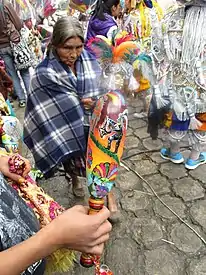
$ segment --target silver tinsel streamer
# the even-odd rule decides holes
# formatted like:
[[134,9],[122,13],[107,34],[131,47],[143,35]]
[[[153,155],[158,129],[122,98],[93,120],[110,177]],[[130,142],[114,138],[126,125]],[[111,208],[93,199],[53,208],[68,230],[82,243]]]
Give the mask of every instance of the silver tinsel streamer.
[[206,43],[206,7],[197,7],[193,6],[188,9],[186,13],[186,16],[184,24],[183,35],[183,41],[182,54],[181,63],[185,71],[189,70],[190,69],[191,74],[193,70],[197,60],[200,56],[203,50]]

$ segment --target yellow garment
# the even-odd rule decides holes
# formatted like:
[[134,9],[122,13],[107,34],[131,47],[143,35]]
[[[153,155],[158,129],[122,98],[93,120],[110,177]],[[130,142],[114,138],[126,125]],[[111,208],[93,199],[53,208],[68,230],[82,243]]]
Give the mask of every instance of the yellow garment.
[[[136,1],[131,0],[131,9],[132,9],[130,13],[132,18],[134,34],[137,38],[142,39],[146,38],[151,36],[152,27],[151,22],[151,9],[145,6],[144,1],[142,0],[140,3],[136,4]],[[163,17],[163,11],[159,4],[155,1],[157,0],[152,0],[153,8],[155,11],[157,15],[158,20],[160,21]]]
[[[139,88],[135,91],[138,92],[142,92],[147,90],[151,87],[150,84],[149,80],[146,79],[139,70],[138,67],[138,63],[136,61],[135,65],[133,63],[134,72],[134,76],[137,82],[138,84],[139,82]],[[137,66],[135,66],[136,64]]]
[[168,112],[165,116],[164,123],[165,127],[170,128],[172,124],[172,120],[173,112]]
[[10,115],[9,109],[7,104],[2,94],[0,92],[0,113],[3,115],[7,115],[5,116]]
[[140,85],[137,91],[138,92],[140,92],[148,90],[150,88],[150,84],[149,80],[145,79],[147,78],[141,77],[140,81],[139,82]]

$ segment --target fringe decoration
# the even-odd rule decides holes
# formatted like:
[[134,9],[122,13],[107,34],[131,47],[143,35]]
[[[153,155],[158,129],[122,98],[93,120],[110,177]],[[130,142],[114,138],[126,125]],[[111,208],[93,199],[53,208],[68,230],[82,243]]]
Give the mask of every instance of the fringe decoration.
[[49,256],[47,257],[46,274],[46,275],[50,275],[57,272],[61,273],[68,272],[73,266],[73,262],[75,259],[75,253],[67,249],[61,248],[63,249],[58,250]]
[[154,94],[156,102],[157,108],[159,110],[167,106],[168,104],[168,100],[167,100],[162,97],[159,85],[154,85]]

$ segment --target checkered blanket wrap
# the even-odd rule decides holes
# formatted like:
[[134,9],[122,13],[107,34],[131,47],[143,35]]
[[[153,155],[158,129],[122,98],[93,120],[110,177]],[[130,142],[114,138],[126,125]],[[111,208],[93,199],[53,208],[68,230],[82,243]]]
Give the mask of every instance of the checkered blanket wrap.
[[37,166],[45,175],[62,162],[72,157],[82,156],[82,153],[86,151],[86,142],[84,134],[84,112],[79,99],[99,96],[103,93],[103,89],[101,89],[98,83],[101,73],[100,67],[94,57],[84,50],[76,63],[77,78],[76,78],[69,68],[65,69],[65,67],[52,52],[45,59],[37,68],[31,81],[31,86],[29,91],[24,123],[24,141],[33,154]]

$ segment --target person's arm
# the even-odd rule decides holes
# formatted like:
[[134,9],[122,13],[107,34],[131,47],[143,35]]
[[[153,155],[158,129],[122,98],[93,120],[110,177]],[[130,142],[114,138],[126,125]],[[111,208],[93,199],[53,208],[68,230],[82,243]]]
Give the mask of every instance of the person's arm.
[[[5,275],[19,275],[31,265],[49,255],[56,250],[62,247],[66,247],[72,250],[99,255],[103,252],[104,244],[109,238],[109,233],[111,230],[111,224],[106,220],[109,218],[110,214],[109,210],[104,207],[98,214],[88,216],[88,209],[82,206],[76,206],[69,209],[55,219],[48,225],[39,231],[36,235],[21,243],[0,253],[0,274]],[[14,181],[19,181],[20,176],[9,171],[8,161],[9,157],[7,156],[0,156],[0,172]],[[30,163],[26,160],[26,168],[24,172],[25,176],[30,170]]]
[[67,247],[73,250],[87,253],[100,255],[103,252],[104,244],[109,238],[109,233],[111,230],[111,225],[107,220],[111,213],[105,208],[95,215],[88,216],[87,214],[88,210],[82,206],[76,206],[66,211],[54,220],[47,226],[41,230],[35,235],[27,240],[19,244],[0,253],[0,274],[9,275],[19,275],[31,265],[49,255],[61,247]]
[[44,258],[58,248],[52,242],[52,236],[50,236],[51,232],[46,228],[45,228],[29,239],[15,246],[0,253],[0,274],[9,275],[19,275],[31,265],[39,260]]
[[6,2],[5,5],[5,10],[9,18],[14,25],[17,31],[20,31],[23,25],[23,23],[16,12],[12,5],[8,2]]

